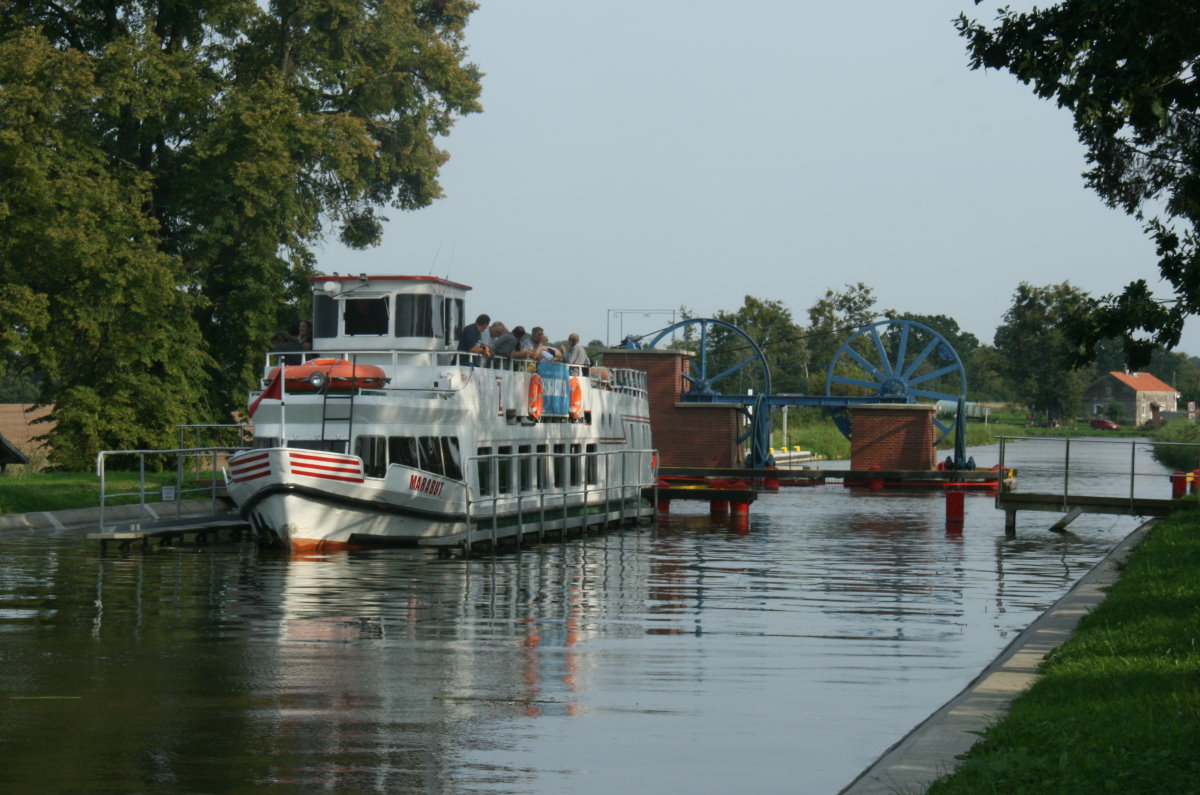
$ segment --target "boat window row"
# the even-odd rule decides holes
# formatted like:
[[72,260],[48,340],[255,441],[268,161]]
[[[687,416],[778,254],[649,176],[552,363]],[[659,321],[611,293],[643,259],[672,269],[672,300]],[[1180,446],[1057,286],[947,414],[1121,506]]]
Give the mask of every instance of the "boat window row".
[[464,299],[424,293],[409,294],[399,293],[391,296],[335,299],[330,296],[318,294],[314,296],[313,311],[313,333],[315,338],[333,338],[339,336],[339,325],[344,329],[343,334],[350,336],[376,336],[415,337],[441,339],[447,345],[455,344],[463,324]]
[[463,480],[460,446],[457,437],[443,436],[364,436],[356,437],[355,454],[363,460],[364,476],[379,478],[385,477],[389,465],[394,464],[420,469],[435,475],[455,480]]
[[596,444],[557,444],[519,445],[515,447],[508,445],[478,447],[477,454],[478,494],[483,497],[497,496],[599,484],[599,463]]

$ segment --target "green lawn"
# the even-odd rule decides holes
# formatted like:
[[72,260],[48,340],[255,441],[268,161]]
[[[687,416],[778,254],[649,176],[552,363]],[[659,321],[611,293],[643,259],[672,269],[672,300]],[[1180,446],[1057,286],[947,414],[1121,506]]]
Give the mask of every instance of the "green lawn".
[[[10,473],[0,478],[0,514],[59,510],[99,506],[99,477],[90,473],[46,472],[40,473]],[[111,495],[117,493],[137,492],[139,486],[138,474],[134,472],[109,472],[106,476],[106,494]],[[161,485],[175,485],[176,475],[172,472],[146,473],[147,501],[157,501]],[[116,504],[138,502],[138,497],[108,499],[107,504]]]
[[1081,622],[1074,636],[1043,663],[1043,675],[1030,690],[1015,701],[1008,715],[986,732],[953,775],[939,780],[927,791],[934,795],[945,793],[1200,793],[1200,514],[1188,510],[1158,523],[1133,553],[1103,603]]

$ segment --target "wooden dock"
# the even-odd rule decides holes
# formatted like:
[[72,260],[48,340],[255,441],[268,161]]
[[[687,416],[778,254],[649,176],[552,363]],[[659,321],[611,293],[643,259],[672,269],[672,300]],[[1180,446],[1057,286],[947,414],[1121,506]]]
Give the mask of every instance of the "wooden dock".
[[1156,517],[1166,516],[1175,511],[1187,508],[1187,504],[1174,499],[1133,497],[1119,497],[1041,493],[1020,493],[1006,490],[997,495],[996,508],[1005,511],[1005,532],[1010,535],[1015,533],[1017,511],[1036,511],[1062,513],[1067,515],[1049,529],[1061,532],[1075,518],[1083,513]]
[[111,526],[87,535],[88,540],[99,540],[102,553],[106,552],[109,542],[117,544],[121,551],[130,551],[138,541],[142,548],[149,548],[151,540],[158,540],[158,546],[166,546],[178,542],[184,542],[190,534],[195,544],[203,545],[218,539],[222,530],[227,531],[234,540],[241,537],[242,532],[250,528],[249,523],[236,514],[218,514],[214,515],[131,523]]

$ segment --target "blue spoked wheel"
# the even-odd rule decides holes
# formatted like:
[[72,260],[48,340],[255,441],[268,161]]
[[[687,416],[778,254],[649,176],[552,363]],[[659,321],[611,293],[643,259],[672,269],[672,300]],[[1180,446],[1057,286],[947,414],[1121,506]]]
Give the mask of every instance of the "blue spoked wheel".
[[732,324],[712,318],[691,318],[674,324],[657,333],[645,346],[652,349],[669,336],[683,334],[683,348],[696,355],[692,372],[683,375],[690,385],[687,391],[705,394],[732,394],[743,393],[741,375],[751,376],[760,394],[771,394],[771,380],[766,358],[754,340]]
[[[902,398],[908,403],[965,400],[967,388],[965,372],[960,359],[947,340],[934,330],[918,322],[907,320],[882,320],[859,329],[840,346],[828,368],[826,382],[826,396],[872,396],[891,399]],[[835,423],[847,438],[851,437],[850,419],[846,407],[831,409]],[[954,429],[954,422],[944,422],[935,415],[933,421],[938,430],[938,443]]]

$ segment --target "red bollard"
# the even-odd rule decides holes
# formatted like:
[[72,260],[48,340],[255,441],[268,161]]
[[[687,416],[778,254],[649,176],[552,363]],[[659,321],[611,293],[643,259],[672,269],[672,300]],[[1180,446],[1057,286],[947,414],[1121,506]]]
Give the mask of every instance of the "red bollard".
[[739,516],[748,517],[750,506],[750,502],[739,501],[731,502],[731,508],[734,516],[737,517]]
[[[780,482],[778,476],[768,476],[763,479],[763,490],[771,492],[778,492],[780,487]],[[777,470],[778,466],[768,466],[767,470]]]
[[[878,491],[882,490],[884,486],[882,478],[874,477],[868,477],[868,488],[873,491]],[[874,465],[868,468],[873,471],[878,471],[881,467]]]
[[1171,484],[1171,495],[1172,499],[1178,499],[1184,497],[1187,492],[1187,484],[1188,478],[1187,474],[1181,471],[1177,471],[1170,476]]
[[964,520],[964,514],[965,492],[956,489],[945,491],[946,503],[946,519],[947,523],[956,523],[961,524]]

